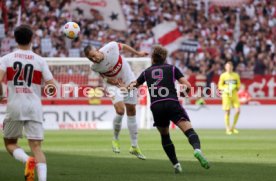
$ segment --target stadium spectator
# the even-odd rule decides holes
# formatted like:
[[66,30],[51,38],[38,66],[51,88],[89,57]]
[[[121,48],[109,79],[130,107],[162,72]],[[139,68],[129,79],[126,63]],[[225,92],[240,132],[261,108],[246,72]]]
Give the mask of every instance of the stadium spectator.
[[[238,42],[235,42],[235,33],[236,11],[232,8],[220,8],[213,6],[209,6],[209,16],[207,20],[205,16],[204,5],[197,1],[165,0],[148,0],[134,1],[120,0],[128,25],[128,30],[124,32],[110,29],[101,16],[97,11],[92,11],[91,19],[79,18],[75,20],[81,26],[81,34],[78,39],[71,42],[62,36],[62,26],[70,19],[69,0],[52,1],[48,0],[41,1],[37,0],[25,0],[25,7],[22,11],[21,23],[26,23],[32,25],[35,33],[33,47],[35,52],[44,56],[53,57],[83,56],[82,51],[83,47],[90,43],[98,48],[105,42],[114,40],[128,44],[136,49],[145,49],[150,50],[150,45],[154,43],[154,36],[151,30],[156,25],[165,21],[174,21],[178,24],[180,32],[187,38],[199,41],[199,48],[195,55],[188,54],[179,50],[172,53],[169,58],[169,61],[179,67],[185,75],[197,74],[204,72],[207,76],[209,80],[213,75],[221,72],[224,63],[230,60],[234,65],[235,71],[242,72],[241,77],[251,77],[255,74],[276,74],[276,58],[275,54],[276,34],[276,1],[268,0],[255,0],[250,4],[240,8],[240,37]],[[16,26],[18,13],[19,1],[6,0],[6,5],[8,10],[9,29],[12,30]],[[3,55],[15,48],[14,38],[12,34],[8,31],[5,38],[0,39],[1,46],[0,55]],[[83,13],[79,11],[81,18]],[[124,56],[131,56],[128,53]]]

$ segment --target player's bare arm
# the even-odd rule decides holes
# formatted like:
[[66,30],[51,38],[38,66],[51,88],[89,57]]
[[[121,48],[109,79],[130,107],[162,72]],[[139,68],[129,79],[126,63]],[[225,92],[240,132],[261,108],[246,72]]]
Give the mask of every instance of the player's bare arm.
[[116,86],[124,90],[126,90],[130,91],[134,89],[139,87],[140,85],[140,83],[139,85],[137,81],[134,81],[132,82],[128,85],[126,85],[122,80],[118,79],[117,78]]
[[4,71],[0,69],[0,81],[2,84],[2,81],[5,75],[5,72]]
[[222,75],[219,77],[218,88],[218,89],[222,91],[223,90],[223,86],[224,82]]
[[2,70],[0,70],[0,100],[1,102],[4,98],[3,94],[3,90],[2,81],[5,75],[5,72]]
[[191,84],[190,83],[186,78],[182,77],[179,79],[178,78],[178,82],[182,85],[180,86],[183,87],[182,91],[184,89],[185,92],[181,92],[181,96],[187,97],[187,94],[190,92],[191,88]]
[[124,44],[120,43],[121,48],[123,51],[127,51],[136,55],[140,57],[143,57],[148,55],[148,53],[144,51],[137,51],[133,48],[126,44]]
[[105,81],[109,84],[120,87],[120,84],[123,82],[119,79],[115,78],[106,78],[105,76],[104,81]]
[[120,87],[124,87],[128,89],[129,91],[139,87],[141,85],[136,81],[131,82],[129,85],[125,85],[121,83],[120,86]]

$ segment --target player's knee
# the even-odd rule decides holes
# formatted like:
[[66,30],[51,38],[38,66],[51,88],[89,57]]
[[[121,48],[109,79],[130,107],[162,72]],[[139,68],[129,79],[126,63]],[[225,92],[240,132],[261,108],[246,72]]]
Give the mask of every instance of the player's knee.
[[125,113],[125,104],[122,102],[118,102],[114,104],[114,106],[115,110],[118,115],[123,116]]
[[127,115],[130,116],[135,116],[136,114],[136,110],[135,105],[127,105]]
[[10,153],[12,155],[14,150],[18,147],[17,146],[16,144],[5,144],[5,147],[8,153]]
[[116,107],[116,113],[119,115],[123,116],[125,112],[125,111],[124,107]]
[[8,151],[11,155],[15,149],[18,148],[17,141],[10,140],[6,140],[5,138],[4,143],[5,141],[5,147],[7,151]]
[[191,122],[186,120],[180,120],[177,125],[182,131],[183,132],[184,132],[192,128]]
[[225,110],[225,114],[228,115],[230,114],[230,110]]

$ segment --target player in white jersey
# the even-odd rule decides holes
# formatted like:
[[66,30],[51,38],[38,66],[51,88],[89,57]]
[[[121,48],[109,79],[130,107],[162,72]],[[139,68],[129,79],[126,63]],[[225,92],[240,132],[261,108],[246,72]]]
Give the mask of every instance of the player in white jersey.
[[[14,32],[15,39],[18,44],[18,50],[8,54],[1,58],[0,65],[0,82],[1,84],[5,75],[6,76],[8,91],[6,116],[4,122],[3,130],[5,146],[7,150],[15,159],[25,163],[25,181],[34,181],[35,177],[34,171],[36,167],[39,181],[46,181],[47,173],[46,159],[44,154],[41,149],[41,142],[43,141],[44,137],[42,110],[41,99],[41,85],[43,81],[48,85],[53,84],[54,86],[53,77],[45,60],[41,57],[31,51],[31,42],[33,34],[30,26],[26,25],[19,25]],[[22,133],[23,129],[34,157],[27,155],[23,149],[19,147],[17,143],[18,139],[22,137]],[[3,99],[3,92],[1,96]],[[1,91],[2,89],[2,84],[1,85]]]
[[127,95],[123,94],[117,86],[117,81],[119,80],[127,84],[135,80],[135,77],[128,63],[120,54],[120,50],[125,50],[129,52],[142,57],[148,54],[145,52],[139,52],[135,50],[129,46],[125,44],[114,42],[110,42],[98,50],[93,50],[91,46],[85,47],[84,52],[86,56],[89,60],[93,62],[91,69],[94,71],[99,73],[104,79],[107,90],[112,97],[113,104],[116,111],[116,115],[113,121],[114,137],[112,143],[112,148],[115,153],[120,153],[119,134],[121,129],[122,121],[126,108],[127,118],[127,123],[130,135],[131,141],[131,146],[129,152],[134,155],[141,159],[145,159],[145,157],[142,153],[138,146],[137,130],[136,113],[137,95],[137,91],[130,92]]

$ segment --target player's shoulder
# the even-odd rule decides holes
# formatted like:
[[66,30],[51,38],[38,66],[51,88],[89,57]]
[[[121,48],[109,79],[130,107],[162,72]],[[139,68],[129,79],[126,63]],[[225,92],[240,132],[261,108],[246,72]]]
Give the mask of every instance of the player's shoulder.
[[33,60],[34,58],[34,61],[38,61],[40,63],[46,63],[47,62],[45,58],[33,52],[30,53],[34,56]]
[[118,43],[114,41],[112,41],[108,43],[104,46],[106,47],[109,47],[118,46]]
[[90,66],[90,68],[92,71],[99,72],[101,68],[101,64],[96,63],[92,63]]
[[106,44],[101,48],[100,49],[99,51],[103,52],[108,51],[115,48],[115,50],[117,46],[119,50],[118,43],[114,41],[112,41],[110,42]]
[[18,50],[18,49],[15,50],[1,57],[0,60],[2,62],[9,62],[9,60],[14,58],[16,53],[20,52]]
[[237,72],[233,72],[234,76],[239,77],[239,74]]
[[97,68],[97,64],[94,63],[90,65],[91,70],[94,70],[94,72]]
[[227,76],[228,73],[226,72],[224,72],[220,74],[220,77],[223,77]]
[[166,63],[165,63],[163,64],[162,65],[162,66],[167,67],[176,67],[174,65]]
[[13,52],[7,54],[1,57],[0,60],[6,60],[10,58],[11,57],[13,57],[16,52],[17,51],[13,51]]
[[33,52],[32,51],[32,55],[35,56],[33,57],[39,60],[46,61],[42,56],[37,54]]

